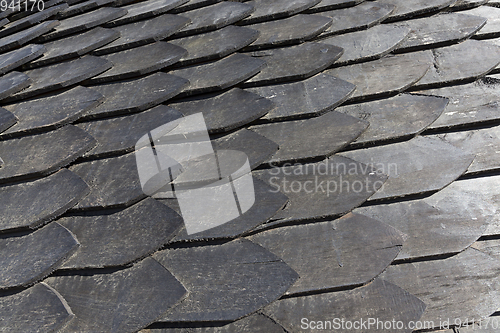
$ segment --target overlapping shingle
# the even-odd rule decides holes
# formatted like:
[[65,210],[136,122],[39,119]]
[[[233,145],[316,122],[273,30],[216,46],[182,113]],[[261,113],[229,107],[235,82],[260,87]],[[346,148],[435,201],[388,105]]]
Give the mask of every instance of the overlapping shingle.
[[89,193],[89,187],[82,179],[66,169],[62,169],[53,175],[34,181],[7,186],[0,188],[0,197],[3,204],[2,215],[0,218],[0,230],[4,231],[9,230],[29,227],[34,228],[39,226],[57,217],[73,206]]
[[43,35],[36,40],[42,42],[48,41],[92,28],[119,17],[125,15],[128,11],[118,8],[105,7],[86,13],[59,21],[61,23],[54,30]]
[[386,25],[378,25],[367,30],[359,31],[331,37],[321,40],[322,43],[334,45],[344,49],[344,53],[335,65],[345,65],[353,63],[377,59],[387,54],[406,41],[407,37],[410,32],[410,28],[404,26]]
[[183,56],[188,53],[185,49],[169,43],[163,42],[157,42],[155,43],[101,56],[99,58],[109,61],[113,64],[112,68],[99,75],[94,76],[87,81],[87,84],[92,84],[120,80],[126,79],[151,73],[169,66],[177,62]]
[[[489,0],[459,0],[452,4],[449,8],[452,10],[458,10],[471,8],[479,6],[486,4],[490,2]],[[494,3],[495,0],[493,0]]]
[[169,106],[180,112],[185,116],[187,116],[202,112],[209,133],[227,132],[238,127],[245,125],[261,117],[269,111],[274,108],[274,104],[269,100],[256,94],[238,88],[234,88],[226,92],[195,97],[177,101],[169,104]]
[[30,86],[34,81],[27,75],[21,72],[14,71],[0,77],[0,99],[5,99],[14,94]]
[[27,286],[35,283],[51,273],[65,258],[73,253],[79,245],[77,240],[71,232],[57,223],[50,223],[50,224],[30,234],[23,236],[0,239],[0,267],[2,267],[0,274],[0,289],[6,289],[21,286]]
[[243,18],[248,16],[256,9],[249,3],[244,3],[224,1],[213,5],[204,7],[190,11],[184,12],[180,16],[191,19],[191,23],[173,35],[174,38],[179,37],[183,37],[219,29],[233,23],[239,21]]
[[[494,255],[500,228],[496,151],[498,46],[499,40],[476,41],[496,35],[494,8],[483,6],[486,0],[388,1],[335,0],[259,1],[181,0],[50,0],[31,11],[9,9],[0,13],[0,36],[0,73],[5,74],[0,91],[0,158],[1,242],[18,244],[29,238],[34,246],[3,247],[3,261],[14,258],[10,269],[3,270],[4,288],[17,288],[0,294],[0,308],[5,309],[0,331],[59,331],[75,315],[62,332],[130,332],[139,331],[176,332],[303,331],[304,318],[323,325],[332,316],[354,321],[368,316],[384,320],[418,321],[424,305],[405,291],[374,277],[382,271],[429,265],[427,273],[399,277],[413,286],[426,285],[418,293],[430,306],[425,318],[486,317],[495,306],[496,263],[465,249],[472,245]],[[188,180],[218,180],[221,176],[207,172],[205,165],[217,156],[219,169],[224,171],[228,149],[237,152],[231,159],[244,158],[252,172],[255,203],[237,218],[224,224],[217,215],[228,207],[211,205],[200,222],[219,226],[190,235],[180,219],[199,207],[183,205],[169,192],[147,198],[138,179],[135,141],[162,125],[202,112],[214,156],[182,159],[182,171],[173,181],[173,185],[202,185]],[[30,231],[65,213],[58,221],[70,227],[82,244],[79,251],[46,281],[56,281],[64,296],[42,309],[22,308],[31,318],[20,317],[14,296],[55,269],[66,250],[57,246],[68,237],[35,237],[51,228],[63,230],[55,221],[36,231]],[[81,70],[89,75],[74,82],[55,71],[47,82],[62,82],[65,87],[52,86],[40,96],[24,96],[46,80],[10,71],[41,70],[68,63],[79,64],[88,53],[109,59],[115,66],[102,75],[72,64],[70,71]],[[162,51],[167,42],[186,49],[188,54],[174,56]],[[38,21],[52,18],[63,19],[62,28],[50,31],[59,22],[49,21],[33,26]],[[41,34],[42,44],[21,48]],[[36,317],[40,312],[54,319],[51,324]],[[72,6],[57,15],[51,15],[66,2]],[[188,73],[192,86],[184,79],[168,74]],[[256,239],[273,253],[240,237]],[[14,105],[4,101],[21,90]],[[371,218],[346,214],[355,209]],[[178,229],[161,227],[173,220]],[[481,16],[462,9],[476,7]],[[158,257],[167,270],[147,255]],[[113,79],[113,84],[89,85]],[[324,162],[318,160],[344,149]],[[388,18],[397,24],[378,24]],[[462,295],[470,284],[471,295]]]
[[6,99],[7,102],[18,101],[22,99],[29,98],[44,93],[67,87],[99,74],[107,70],[112,67],[112,63],[104,59],[93,56],[86,56],[81,58],[40,68],[30,70],[23,72],[34,82],[26,89],[17,93]]
[[312,119],[281,122],[252,126],[249,129],[279,144],[279,149],[268,162],[271,163],[277,163],[292,162],[309,158],[321,158],[330,156],[343,148],[353,141],[368,128],[369,123],[351,116],[334,111]]
[[3,108],[0,108],[0,133],[3,132],[10,127],[17,123],[18,119],[9,111]]
[[499,81],[491,77],[487,76],[472,83],[466,84],[414,92],[418,94],[425,94],[444,97],[450,100],[445,110],[437,120],[428,127],[431,129],[442,129],[466,125],[470,125],[490,122],[498,119],[497,101],[499,97],[498,93]]
[[95,140],[83,130],[71,125],[67,125],[59,129],[47,133],[0,141],[0,154],[6,163],[2,168],[0,176],[0,182],[3,183],[24,178],[45,176],[70,163],[90,149],[95,145]]
[[348,8],[317,13],[322,16],[332,17],[333,21],[332,25],[324,32],[319,37],[323,37],[345,33],[352,32],[358,30],[366,29],[376,25],[385,19],[394,11],[395,7],[394,5],[374,1],[364,2],[356,6]]
[[[82,2],[76,3],[72,5],[58,13],[55,17],[58,19],[62,19],[81,14],[97,8],[114,2],[114,0],[88,0]],[[70,1],[67,2],[70,4]]]
[[[450,318],[458,319],[464,322],[471,316],[475,318],[486,318],[498,309],[499,303],[497,294],[499,281],[497,275],[499,264],[498,260],[475,249],[468,249],[463,252],[450,258],[437,261],[420,262],[391,266],[385,272],[381,274],[381,278],[395,284],[420,298],[427,306],[426,310],[421,319],[423,321],[443,322]],[[468,293],[460,292],[467,289]],[[444,283],[447,288],[442,288]]]
[[71,166],[69,169],[83,179],[90,187],[90,194],[78,203],[74,209],[78,210],[104,208],[126,207],[131,205],[146,197],[142,190],[136,167],[136,162],[134,154],[130,154],[118,157],[85,162]]
[[397,255],[397,260],[406,260],[447,255],[461,252],[482,236],[487,227],[488,217],[483,215],[483,211],[474,207],[482,201],[478,196],[475,203],[465,204],[461,207],[448,205],[456,201],[460,201],[461,197],[456,191],[445,189],[438,194],[426,199],[357,208],[353,212],[361,214],[383,221],[404,233],[406,237],[401,252]]
[[258,58],[249,56],[244,54],[236,53],[220,60],[203,64],[170,71],[171,74],[189,81],[189,86],[185,87],[178,97],[184,97],[193,95],[218,91],[228,88],[248,79],[266,68],[267,64],[265,60]]
[[171,40],[170,42],[187,50],[188,54],[183,58],[181,58],[178,64],[180,66],[185,66],[221,58],[233,53],[255,41],[259,35],[258,31],[243,27],[229,26],[213,32]]
[[378,60],[336,68],[325,71],[325,73],[342,79],[356,85],[356,90],[349,100],[356,101],[392,94],[403,91],[413,86],[423,78],[432,64],[431,54],[423,51],[422,53],[408,54],[392,56],[388,56]]
[[183,27],[190,23],[189,19],[176,15],[166,14],[152,19],[136,22],[121,26],[115,27],[111,30],[118,32],[120,36],[118,39],[93,51],[93,54],[100,55],[111,53],[152,43],[168,37]]
[[500,37],[500,21],[498,18],[498,14],[500,13],[500,9],[498,8],[486,6],[482,6],[480,7],[465,11],[463,12],[466,14],[483,17],[487,19],[486,24],[475,34],[474,38],[485,38]]
[[439,190],[451,183],[463,174],[473,161],[474,155],[454,147],[450,144],[445,143],[440,140],[421,137],[417,137],[409,141],[384,146],[362,149],[339,154],[363,163],[372,165],[381,172],[390,176],[381,189],[373,195],[369,200],[407,196],[411,194],[415,194]]
[[281,258],[301,276],[288,290],[286,294],[296,294],[332,290],[343,287],[349,287],[365,284],[384,271],[400,251],[403,243],[403,235],[395,229],[376,220],[360,215],[350,214],[341,219],[325,222],[296,226],[284,227],[262,232],[249,237],[250,240],[266,248]]
[[308,117],[320,115],[333,109],[344,102],[354,91],[356,87],[350,83],[329,75],[319,74],[308,79],[294,83],[287,83],[246,89],[270,100],[275,104],[275,108],[262,118],[273,122],[274,121]]
[[121,7],[122,9],[126,10],[126,14],[104,24],[103,27],[111,27],[125,24],[162,14],[174,8],[187,2],[187,0],[145,0],[147,1],[142,1]]
[[431,125],[443,112],[448,104],[448,100],[445,98],[405,94],[402,94],[395,97],[363,103],[344,106],[337,108],[336,111],[350,115],[369,122],[369,127],[352,144],[358,146],[376,142],[405,137],[415,135],[421,132]]
[[396,48],[396,52],[407,52],[427,48],[432,48],[454,43],[468,38],[473,35],[486,24],[487,18],[480,16],[466,15],[459,13],[450,13],[418,19],[406,21],[400,24],[403,27],[407,26],[412,29],[407,39],[400,45]]
[[305,11],[305,12],[312,13],[329,10],[337,9],[341,8],[354,6],[364,1],[365,0],[321,0],[318,4],[312,7]]
[[57,128],[72,122],[84,114],[98,105],[103,101],[103,96],[95,91],[78,85],[77,87],[45,97],[37,98],[9,105],[5,105],[5,108],[14,114],[17,118],[18,122],[0,135],[0,137],[5,137],[19,135],[23,135]]
[[30,28],[2,38],[0,38],[0,52],[8,51],[16,48],[25,44],[39,36],[53,29],[59,25],[59,21],[46,21]]
[[0,38],[13,34],[41,22],[54,15],[60,11],[68,7],[68,4],[62,4],[57,6],[48,8],[47,9],[28,16],[22,19],[17,20],[9,23],[4,26],[0,31]]
[[240,21],[239,24],[251,24],[290,16],[301,12],[313,6],[318,4],[321,0],[276,0],[271,2],[263,0],[253,0],[248,3],[255,7],[255,11],[249,17]]
[[215,4],[222,1],[223,0],[189,0],[184,4],[177,7],[171,10],[171,12],[176,14],[207,6]]
[[432,137],[435,137],[453,145],[458,148],[475,155],[474,160],[467,170],[467,174],[497,170],[500,166],[500,156],[497,148],[500,141],[500,128],[497,126],[489,128],[457,132],[453,133],[440,134]]
[[438,206],[443,209],[454,212],[459,215],[462,214],[466,216],[471,213],[477,216],[482,216],[487,223],[487,227],[483,234],[485,236],[490,236],[499,234],[500,226],[500,221],[498,217],[498,187],[500,183],[500,176],[493,175],[488,177],[480,177],[456,181],[452,183],[444,189],[425,199],[431,206]]
[[72,232],[79,241],[80,246],[75,253],[62,263],[60,268],[67,269],[96,268],[125,265],[138,260],[148,255],[170,241],[179,230],[182,224],[182,218],[176,212],[153,199],[148,198],[124,210],[108,215],[83,215],[60,218],[57,222]]
[[[281,325],[287,330],[293,332],[309,332],[311,327],[318,329],[329,330],[338,328],[342,330],[342,322],[358,323],[359,331],[376,328],[377,318],[381,323],[394,321],[403,323],[403,328],[400,332],[409,333],[413,330],[407,328],[409,324],[419,320],[426,307],[421,300],[395,285],[380,279],[377,279],[369,285],[354,290],[329,293],[280,300],[265,308],[264,313]],[[366,318],[372,318],[376,321],[369,326]],[[361,329],[360,322],[363,317],[365,325]]]
[[49,42],[43,44],[46,50],[47,51],[43,52],[43,56],[25,65],[26,68],[33,68],[43,66],[68,59],[77,57],[83,55],[112,41],[120,37],[119,33],[110,29],[106,29],[98,27],[83,33]]
[[437,0],[433,1],[423,0],[417,0],[410,3],[408,1],[400,0],[384,0],[385,3],[391,4],[395,6],[395,10],[389,17],[386,21],[393,21],[411,18],[417,16],[434,12],[454,4],[457,0]]
[[313,39],[331,25],[331,18],[318,15],[311,15],[299,14],[285,19],[248,25],[249,28],[259,31],[260,34],[256,41],[243,49],[243,51],[251,51],[278,46],[296,44]]
[[181,328],[183,325],[176,325],[180,328],[151,328],[139,332],[141,333],[185,333],[186,331],[194,333],[226,333],[232,332],[247,333],[251,333],[256,331],[270,333],[285,333],[284,329],[278,324],[265,315],[257,313],[241,319],[229,324],[223,325],[213,325],[208,327],[201,324],[197,327],[192,324],[187,324],[185,328]]
[[334,63],[343,53],[342,49],[334,46],[320,43],[312,43],[308,42],[301,45],[260,51],[251,52],[247,54],[255,58],[261,59],[267,63],[267,66],[257,75],[248,80],[244,84],[245,87],[249,87],[273,84],[289,81],[306,79],[322,71]]
[[46,53],[46,48],[42,45],[32,44],[0,55],[0,74],[3,74],[32,60],[32,59],[40,57],[42,54]]
[[273,191],[280,191],[289,197],[289,202],[286,207],[273,217],[276,225],[289,221],[315,219],[341,215],[350,211],[363,203],[383,186],[387,176],[376,172],[372,166],[359,163],[354,160],[336,155],[324,161],[313,164],[307,164],[268,169],[254,172],[254,176],[263,180],[273,187]]
[[178,94],[184,88],[189,85],[189,81],[180,77],[159,72],[145,77],[91,86],[92,89],[102,94],[105,98],[104,102],[89,113],[85,118],[88,119],[118,115],[122,115],[139,112],[153,107]]
[[87,132],[96,139],[97,145],[84,156],[103,157],[115,153],[132,152],[136,143],[145,133],[154,129],[160,124],[165,124],[182,117],[182,114],[178,111],[163,105],[159,105],[148,110],[132,115],[104,119],[84,122],[76,125]]
[[262,163],[266,161],[278,150],[279,146],[274,142],[252,131],[245,129],[241,129],[230,134],[221,137],[213,141],[214,150],[237,150],[245,153],[248,157],[250,168],[254,169]]
[[[433,65],[422,79],[411,88],[414,89],[422,89],[433,88],[463,81],[476,79],[492,71],[499,63],[499,59],[496,55],[500,48],[485,41],[468,40],[459,44],[432,50]],[[428,51],[422,51],[428,54]]]
[[[167,311],[183,297],[186,291],[176,278],[157,262],[150,258],[148,258],[130,268],[109,274],[61,276],[50,277],[44,281],[59,292],[66,301],[75,316],[71,322],[60,331],[64,332],[105,331],[118,333],[135,332],[147,326],[163,313]],[[94,290],[90,294],[88,290]],[[119,308],[115,304],[120,304]]]
[[297,278],[297,274],[276,256],[263,248],[247,240],[240,239],[221,245],[185,248],[174,248],[158,252],[152,257],[174,274],[185,287],[189,293],[187,297],[170,311],[161,316],[160,321],[175,322],[232,321],[252,313],[280,297]]
[[2,327],[7,330],[21,332],[38,331],[42,330],[49,331],[59,330],[74,317],[73,313],[61,295],[56,291],[44,283],[40,283],[28,289],[15,293],[8,293],[0,297],[0,310],[5,316],[3,320]]
[[[220,238],[225,239],[235,238],[247,232],[252,230],[270,220],[278,211],[284,207],[288,200],[284,194],[277,192],[271,187],[260,180],[254,179],[253,183],[255,196],[255,202],[249,210],[236,218],[226,223],[208,230],[194,234],[188,234],[184,227],[172,241],[186,241],[199,240],[216,239]],[[175,200],[171,199],[168,199],[159,201],[177,210],[179,210]],[[204,222],[209,223],[218,221],[209,221],[207,217]]]

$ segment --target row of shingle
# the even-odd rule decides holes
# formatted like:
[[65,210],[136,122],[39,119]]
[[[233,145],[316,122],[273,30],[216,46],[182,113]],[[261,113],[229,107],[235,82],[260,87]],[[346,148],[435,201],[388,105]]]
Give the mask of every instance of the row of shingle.
[[[289,326],[290,328],[290,324],[293,328],[293,323],[291,319],[292,318],[286,318],[286,317],[280,321],[275,317],[274,319],[279,321],[280,322],[285,326]],[[341,294],[336,293],[332,293],[334,294],[328,294],[329,297],[333,297],[334,299],[337,297],[342,298]],[[375,285],[371,284],[368,288],[372,288],[374,287],[378,288],[382,288],[382,287],[376,284]],[[328,155],[329,153],[325,154],[324,152],[320,150],[320,152],[318,155],[314,155],[315,158],[317,156],[321,156],[323,154]],[[280,312],[277,310],[273,310],[273,314],[270,316],[272,317],[276,315],[276,314]],[[277,137],[275,133],[272,132],[274,131],[268,131],[271,135],[275,135],[275,137]],[[300,128],[301,124],[297,123],[297,124],[292,125]],[[314,157],[312,156],[308,156],[304,157],[305,156],[300,156],[299,159],[301,158]],[[305,311],[310,313],[310,309],[304,308],[304,312]],[[300,141],[300,136],[297,137],[297,142]],[[314,123],[311,123],[312,126],[309,128],[314,128]],[[286,305],[284,305],[285,313],[287,313],[286,309]],[[280,124],[276,125],[278,126],[287,127]],[[407,148],[407,147],[403,147],[402,150],[408,149]],[[427,126],[423,126],[420,130],[426,127]],[[333,113],[332,115],[329,115],[329,117],[333,117]],[[292,155],[292,159],[297,157],[293,156]],[[350,134],[354,136],[354,132]],[[332,148],[331,147],[326,150],[329,152],[329,150],[327,150]],[[319,304],[321,302],[317,301],[315,301]],[[352,313],[348,315],[354,315],[354,313]],[[288,160],[285,157],[284,161]],[[386,287],[385,284],[383,288],[387,288]],[[339,117],[339,114],[335,116]],[[305,133],[308,130],[304,130]],[[280,228],[276,230],[280,231]],[[356,236],[361,236],[357,234],[356,234]],[[275,251],[280,251],[276,249],[275,249]],[[346,210],[347,211],[351,209],[353,208]],[[460,157],[459,160],[461,160]],[[412,314],[415,315],[415,313]],[[319,111],[314,111],[317,112]],[[306,127],[308,126],[303,126]],[[259,235],[261,234],[256,234]]]

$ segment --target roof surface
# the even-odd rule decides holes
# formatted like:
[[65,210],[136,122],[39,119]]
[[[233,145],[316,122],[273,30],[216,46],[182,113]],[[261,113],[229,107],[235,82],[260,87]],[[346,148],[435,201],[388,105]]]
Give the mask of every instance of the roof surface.
[[[208,0],[54,0],[39,2],[12,3],[0,12],[0,301],[0,332],[131,332],[154,333],[207,332],[311,332],[322,328],[344,332],[498,332],[500,299],[500,1],[489,0],[274,0],[230,1]],[[162,140],[174,140],[183,147],[166,184],[154,174],[151,192],[141,177],[141,154]],[[196,196],[192,187],[210,183],[212,195]],[[371,319],[386,326],[381,331],[375,326],[349,327]],[[202,113],[204,136],[189,122]],[[205,146],[218,154],[196,158],[195,152]],[[221,172],[241,162],[224,185]],[[217,163],[218,173],[212,174],[207,166]],[[179,189],[174,193],[157,189],[163,186]],[[163,138],[154,133],[167,129]],[[252,196],[240,191],[250,187]],[[236,215],[223,221],[236,208]]]

